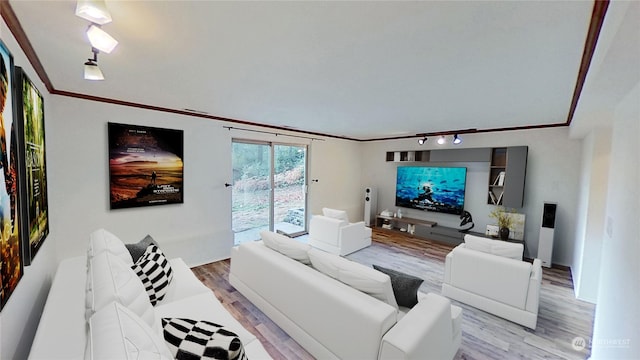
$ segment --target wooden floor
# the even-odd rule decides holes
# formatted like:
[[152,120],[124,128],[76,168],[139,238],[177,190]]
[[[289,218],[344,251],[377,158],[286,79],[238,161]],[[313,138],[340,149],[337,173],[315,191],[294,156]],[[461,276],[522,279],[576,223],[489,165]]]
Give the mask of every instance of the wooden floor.
[[[590,355],[589,340],[592,334],[595,305],[574,299],[571,275],[568,270],[543,268],[543,276],[537,327],[535,331],[458,302],[452,301],[463,308],[462,343],[455,359],[585,359]],[[420,291],[440,293],[444,269],[444,259],[452,246],[412,238],[398,234],[393,234],[373,229],[373,245],[347,256],[351,260],[367,265],[377,264],[421,277],[425,280]],[[227,309],[250,331],[256,335],[274,359],[314,359],[309,354],[228,283],[229,259],[193,268],[194,273],[212,290]],[[587,348],[580,351],[573,349],[571,341],[577,337],[587,338]]]

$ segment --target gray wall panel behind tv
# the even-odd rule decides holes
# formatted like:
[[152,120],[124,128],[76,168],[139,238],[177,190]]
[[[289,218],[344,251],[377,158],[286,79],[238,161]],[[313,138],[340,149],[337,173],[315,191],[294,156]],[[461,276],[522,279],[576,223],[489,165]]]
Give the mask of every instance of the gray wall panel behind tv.
[[429,161],[434,162],[487,162],[491,161],[491,148],[470,148],[466,149],[456,149],[436,150],[432,150],[431,152]]

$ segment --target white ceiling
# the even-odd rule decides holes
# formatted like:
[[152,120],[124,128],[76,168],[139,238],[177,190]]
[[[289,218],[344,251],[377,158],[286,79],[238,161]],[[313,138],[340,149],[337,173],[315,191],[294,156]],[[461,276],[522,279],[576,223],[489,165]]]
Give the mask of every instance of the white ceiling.
[[92,54],[84,34],[89,22],[74,16],[75,1],[36,1],[14,0],[10,3],[55,89],[173,109],[193,109],[233,119],[357,139],[381,138],[474,128],[487,129],[566,123],[593,7],[593,1],[437,1],[276,2],[162,1],[106,1],[114,20],[102,28],[121,42],[112,54],[100,54],[98,62],[107,80],[98,83],[82,80],[83,63]]

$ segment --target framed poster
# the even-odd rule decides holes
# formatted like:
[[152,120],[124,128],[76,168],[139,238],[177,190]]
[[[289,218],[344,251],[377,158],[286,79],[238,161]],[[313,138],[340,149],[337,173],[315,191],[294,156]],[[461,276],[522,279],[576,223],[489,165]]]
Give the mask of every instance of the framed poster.
[[46,167],[44,110],[44,103],[42,95],[20,67],[16,67],[16,100],[18,116],[16,120],[18,132],[21,136],[20,141],[22,145],[19,150],[21,182],[25,186],[21,189],[22,197],[22,224],[24,264],[29,265],[42,245],[49,232],[47,184]]
[[110,185],[110,208],[115,209],[170,204],[183,203],[183,130],[177,130],[112,123],[108,123],[109,163]]
[[19,208],[19,194],[17,160],[17,132],[14,119],[15,100],[12,91],[15,81],[12,56],[4,44],[0,41],[0,164],[1,168],[0,173],[0,302],[0,308],[4,307],[23,275],[22,250],[20,235]]

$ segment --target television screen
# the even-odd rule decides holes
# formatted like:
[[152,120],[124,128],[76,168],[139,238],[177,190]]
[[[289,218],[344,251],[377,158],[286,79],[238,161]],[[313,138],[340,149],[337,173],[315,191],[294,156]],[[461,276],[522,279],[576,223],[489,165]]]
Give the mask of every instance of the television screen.
[[462,167],[406,167],[402,166],[397,168],[396,197],[396,206],[458,215],[462,213],[464,207],[466,174],[466,168]]

